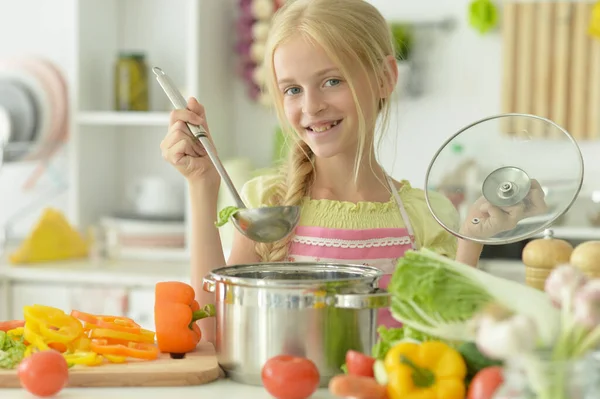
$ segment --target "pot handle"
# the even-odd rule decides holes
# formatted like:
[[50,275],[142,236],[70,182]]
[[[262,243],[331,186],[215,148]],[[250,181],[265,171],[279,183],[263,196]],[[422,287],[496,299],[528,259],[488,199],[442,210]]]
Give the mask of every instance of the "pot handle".
[[203,278],[203,282],[202,287],[205,292],[214,293],[215,291],[215,282],[216,281],[212,280],[208,275]]
[[348,309],[375,309],[389,307],[391,304],[391,294],[385,290],[377,288],[375,292],[366,294],[338,294],[333,296],[334,303],[331,305],[337,308]]

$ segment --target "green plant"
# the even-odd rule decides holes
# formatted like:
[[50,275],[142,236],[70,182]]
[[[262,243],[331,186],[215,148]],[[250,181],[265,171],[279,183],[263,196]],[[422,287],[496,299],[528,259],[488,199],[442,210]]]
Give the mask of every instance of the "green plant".
[[394,41],[396,52],[396,59],[400,61],[404,61],[409,60],[412,53],[414,42],[414,38],[412,30],[410,26],[405,24],[397,23],[391,23],[390,27]]

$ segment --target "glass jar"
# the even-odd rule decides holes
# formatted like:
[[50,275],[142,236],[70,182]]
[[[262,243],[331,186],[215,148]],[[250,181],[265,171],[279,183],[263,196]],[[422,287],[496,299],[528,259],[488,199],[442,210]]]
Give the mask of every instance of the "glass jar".
[[494,395],[493,399],[595,399],[600,398],[600,355],[596,353],[583,358],[564,361],[557,361],[549,360],[549,356],[542,353],[531,358],[515,360],[508,362],[504,370],[504,382]]
[[120,52],[116,63],[114,77],[115,75],[115,110],[120,111],[149,111],[147,66],[146,65],[144,53]]

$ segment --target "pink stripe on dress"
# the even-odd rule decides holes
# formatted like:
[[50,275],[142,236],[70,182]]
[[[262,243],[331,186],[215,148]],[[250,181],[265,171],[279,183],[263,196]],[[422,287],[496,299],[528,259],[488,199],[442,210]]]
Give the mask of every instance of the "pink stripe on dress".
[[[412,246],[408,230],[404,228],[390,228],[358,230],[333,229],[317,227],[309,227],[299,226],[291,244],[288,257],[288,261],[312,261],[318,263],[326,262],[357,263],[380,268],[385,274],[380,280],[380,288],[387,289],[392,273],[395,268],[395,263],[392,259],[397,259],[404,255],[405,251],[410,250]],[[378,309],[378,324],[391,328],[398,328],[403,325],[393,318],[389,308]]]
[[[380,228],[362,229],[360,230],[350,229],[328,228],[309,226],[298,226],[295,232],[295,236],[306,236],[322,238],[331,238],[349,240],[361,240],[367,238],[378,238],[397,237],[408,236],[407,229],[394,227],[392,228]],[[401,235],[397,234],[402,231]]]

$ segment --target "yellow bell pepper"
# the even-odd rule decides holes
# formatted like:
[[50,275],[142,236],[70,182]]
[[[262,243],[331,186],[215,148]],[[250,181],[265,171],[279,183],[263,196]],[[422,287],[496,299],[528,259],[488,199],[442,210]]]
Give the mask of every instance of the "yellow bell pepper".
[[443,342],[435,341],[427,341],[422,343],[404,342],[397,344],[388,351],[384,360],[384,365],[388,379],[387,392],[389,399],[464,399],[466,395],[465,377],[467,372],[466,364],[460,353]]

